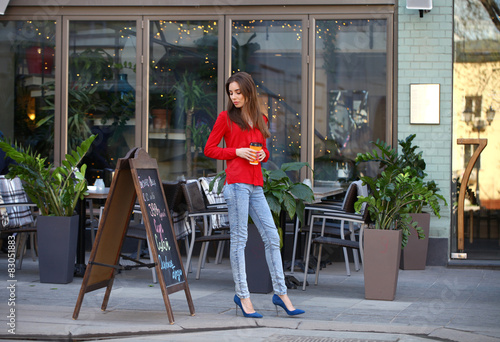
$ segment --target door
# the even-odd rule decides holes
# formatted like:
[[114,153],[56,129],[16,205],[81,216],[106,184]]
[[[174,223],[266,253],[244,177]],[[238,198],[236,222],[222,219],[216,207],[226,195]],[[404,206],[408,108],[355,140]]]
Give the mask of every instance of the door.
[[310,147],[313,151],[314,179],[317,185],[354,180],[360,174],[376,175],[379,165],[355,164],[357,153],[373,150],[370,142],[379,139],[390,142],[390,137],[392,98],[391,93],[392,85],[392,17],[382,15],[372,16],[352,15],[335,17],[315,17],[311,20],[313,29],[311,33],[311,61],[313,114]]
[[67,81],[67,92],[62,102],[62,108],[67,112],[63,117],[63,124],[66,128],[67,150],[73,150],[92,133],[98,135],[84,161],[88,167],[86,176],[91,186],[99,178],[104,179],[106,186],[110,186],[112,174],[118,159],[124,157],[130,149],[136,146],[136,122],[141,123],[141,111],[137,110],[136,91],[140,85],[142,68],[137,58],[141,51],[140,41],[137,34],[138,18],[123,18],[116,20],[95,17],[91,20],[81,20],[77,18],[69,18],[65,21],[68,46],[67,55],[63,59],[66,64],[64,75]]
[[[278,19],[274,19],[264,16],[233,16],[226,21],[231,36],[227,38],[226,52],[231,50],[229,68],[231,74],[240,71],[248,72],[256,84],[262,107],[262,112],[268,116],[271,136],[268,140],[267,146],[271,154],[269,160],[263,167],[272,169],[279,168],[284,162],[307,161],[306,149],[302,149],[306,141],[307,124],[305,124],[307,116],[307,76],[306,60],[307,50],[307,16],[290,17],[282,16]],[[298,181],[299,177],[298,173],[290,176],[293,180]]]

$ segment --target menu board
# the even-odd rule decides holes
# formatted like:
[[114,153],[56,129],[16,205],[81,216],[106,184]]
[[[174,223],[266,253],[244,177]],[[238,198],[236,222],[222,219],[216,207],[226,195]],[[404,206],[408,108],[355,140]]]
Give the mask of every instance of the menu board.
[[[162,183],[160,179],[156,160],[150,157],[144,149],[134,148],[123,158],[119,159],[100,222],[95,241],[89,259],[73,315],[73,319],[77,319],[85,293],[106,287],[106,291],[101,308],[104,312],[107,306],[115,276],[119,270],[126,269],[119,264],[120,254],[136,201],[140,204],[142,212],[149,245],[152,251],[156,272],[170,323],[174,324],[174,318],[168,294],[184,290],[191,315],[195,314],[194,306],[187,282],[170,215]],[[139,262],[143,266],[150,266]]]
[[158,177],[156,169],[136,169],[138,182],[141,190],[142,200],[144,203],[145,208],[140,207],[143,215],[149,222],[154,243],[151,247],[154,253],[158,256],[161,272],[167,286],[184,282],[184,275],[176,244],[168,209],[162,191],[163,187]]

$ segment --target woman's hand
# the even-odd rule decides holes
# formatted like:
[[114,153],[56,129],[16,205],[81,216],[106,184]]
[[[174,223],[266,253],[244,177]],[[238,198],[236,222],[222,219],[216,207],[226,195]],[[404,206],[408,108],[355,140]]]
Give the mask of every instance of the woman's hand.
[[258,151],[256,151],[250,148],[238,148],[240,149],[236,149],[236,155],[241,158],[245,159],[249,161],[253,161],[257,156],[257,159],[260,163],[266,157],[266,153],[262,150]]
[[265,151],[263,150],[261,150],[257,152],[258,161],[261,162],[265,159],[266,155]]

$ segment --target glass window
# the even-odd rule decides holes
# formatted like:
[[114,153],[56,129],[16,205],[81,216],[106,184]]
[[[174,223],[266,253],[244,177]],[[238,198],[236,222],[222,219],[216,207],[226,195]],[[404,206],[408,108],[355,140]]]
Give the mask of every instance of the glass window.
[[[500,145],[499,134],[500,126],[499,122],[500,98],[499,94],[500,84],[500,33],[498,19],[498,1],[456,0],[454,4],[454,20],[453,111],[453,153],[452,166],[454,182],[461,187],[466,187],[464,223],[465,231],[460,232],[454,231],[451,252],[466,252],[468,259],[500,259],[498,239],[498,222],[493,219],[500,209],[500,184],[497,180],[499,167],[498,149]],[[481,153],[472,170],[468,183],[463,184],[463,175],[477,146],[473,144],[457,144],[457,139],[487,139],[487,146]],[[455,202],[453,212],[457,214]],[[462,241],[463,245],[457,245],[458,241]]]
[[203,149],[217,115],[217,83],[218,29],[217,22],[208,20],[172,21],[159,20],[150,22],[150,35],[149,128],[148,150],[150,155],[158,161],[161,178],[165,180],[174,180],[180,178],[198,177],[216,172],[216,160],[203,156]]
[[69,27],[68,90],[68,149],[73,149],[93,133],[98,135],[84,161],[88,165],[87,177],[90,184],[94,184],[95,178],[103,178],[108,186],[118,158],[124,157],[129,150],[135,146],[135,97],[136,25],[136,21],[71,21]]
[[301,161],[301,151],[302,121],[307,115],[302,115],[302,42],[303,36],[301,20],[234,20],[232,24],[232,50],[231,69],[233,73],[240,71],[248,72],[255,81],[262,104],[264,113],[268,116],[271,135],[267,142],[268,148],[271,154],[268,162],[263,165],[266,169],[280,167],[283,162]]
[[18,142],[26,147],[31,147],[52,163],[54,159],[54,105],[55,45],[56,21],[3,21],[0,27],[0,76],[2,80],[0,87],[1,100],[0,131],[4,137]]
[[[371,150],[370,142],[379,139],[386,140],[387,74],[387,20],[316,20],[315,49],[314,148],[314,171],[315,184],[334,181],[346,181],[355,177],[357,172],[370,174],[370,170],[362,169],[356,171],[354,161],[357,153]],[[363,163],[360,167],[371,167],[370,163]]]

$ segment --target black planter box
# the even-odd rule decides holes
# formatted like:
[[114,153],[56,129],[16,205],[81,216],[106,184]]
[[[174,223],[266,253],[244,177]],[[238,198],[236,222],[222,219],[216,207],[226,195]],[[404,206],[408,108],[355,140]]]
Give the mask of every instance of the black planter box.
[[258,231],[254,224],[249,224],[248,229],[248,238],[245,250],[246,270],[248,287],[250,293],[257,293],[266,294],[273,291],[272,282],[265,256],[264,244]]

